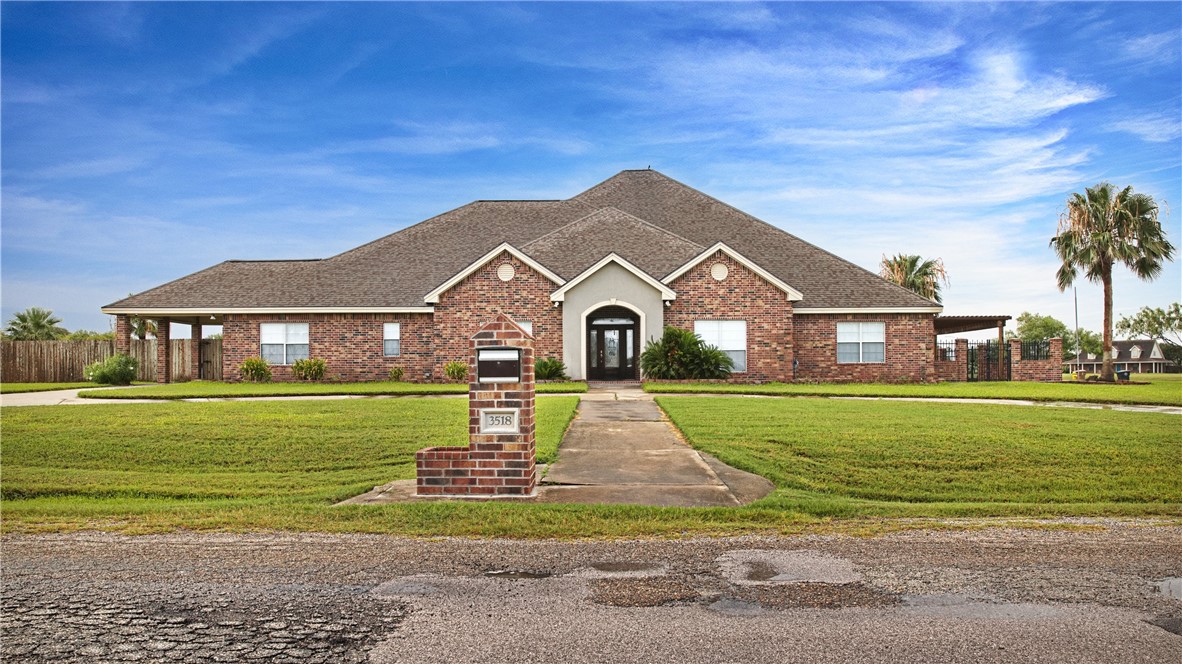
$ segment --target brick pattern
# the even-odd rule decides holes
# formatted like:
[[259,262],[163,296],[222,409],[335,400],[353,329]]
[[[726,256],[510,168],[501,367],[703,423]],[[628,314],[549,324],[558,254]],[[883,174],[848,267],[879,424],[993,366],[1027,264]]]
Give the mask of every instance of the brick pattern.
[[[795,379],[834,382],[926,382],[936,380],[934,319],[931,314],[797,314],[793,321],[796,356],[799,362]],[[885,322],[885,362],[879,363],[838,364],[836,358],[836,323],[848,321],[853,322],[878,321]]]
[[967,382],[968,376],[968,341],[964,339],[955,339],[955,358],[948,360],[937,357],[935,363],[935,369],[938,380],[949,382]]
[[196,322],[191,325],[190,354],[190,371],[189,375],[190,379],[195,380],[201,378],[201,349],[202,327],[201,323]]
[[[500,496],[523,496],[532,494],[536,484],[534,364],[533,340],[516,326],[508,316],[502,315],[479,329],[469,342],[469,447],[440,447],[423,449],[416,453],[417,494],[421,496],[459,496],[476,498]],[[481,384],[476,382],[476,349],[489,346],[509,346],[522,348],[522,381],[514,383]],[[480,429],[480,410],[491,408],[513,408],[519,410],[519,432],[512,434],[481,434]]]
[[115,354],[130,354],[131,342],[131,331],[130,316],[123,314],[116,315],[115,328]]
[[[786,294],[720,250],[713,256],[704,260],[670,284],[678,296],[665,311],[665,325],[693,330],[695,320],[745,320],[747,324],[747,372],[732,374],[731,382],[756,383],[792,380],[793,342],[793,320],[792,303],[787,300]],[[709,272],[717,262],[727,266],[728,274],[724,280],[716,281]]]
[[156,335],[157,343],[157,357],[156,380],[159,383],[167,383],[171,382],[171,357],[170,330],[171,322],[169,318],[160,318],[156,320],[157,326],[157,331]]
[[1021,360],[1021,339],[1010,339],[1011,363],[1011,381],[1049,382],[1060,382],[1062,378],[1062,338],[1052,338],[1050,342],[1050,357],[1046,360]]
[[[404,380],[411,382],[429,382],[442,376],[442,372],[434,373],[437,333],[430,314],[359,314],[259,315],[227,314],[224,319],[223,336],[223,378],[228,381],[240,381],[239,368],[245,358],[261,355],[259,324],[268,322],[285,323],[305,322],[309,324],[309,357],[324,359],[327,365],[326,377],[331,380],[354,381],[388,380],[390,369],[397,366],[404,369]],[[401,355],[394,357],[384,357],[383,326],[387,322],[401,323]],[[271,366],[273,381],[294,381],[290,366]]]
[[[562,358],[562,311],[553,305],[549,296],[558,286],[508,252],[504,252],[441,295],[434,312],[436,354],[433,371],[436,376],[443,376],[443,366],[450,361],[463,361],[469,350],[468,339],[483,323],[492,320],[499,314],[504,313],[514,320],[532,322],[536,356],[543,358]],[[513,264],[516,275],[508,282],[500,281],[496,270],[504,263]]]

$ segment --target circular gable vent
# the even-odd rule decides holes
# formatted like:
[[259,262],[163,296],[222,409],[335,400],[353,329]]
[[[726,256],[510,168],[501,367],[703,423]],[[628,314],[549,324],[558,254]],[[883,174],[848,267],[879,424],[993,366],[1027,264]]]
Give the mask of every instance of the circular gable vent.
[[710,274],[713,279],[717,281],[722,281],[727,278],[729,271],[727,265],[720,263],[714,263],[710,269]]
[[513,279],[516,271],[514,266],[510,263],[502,263],[497,269],[497,277],[502,281],[507,282]]

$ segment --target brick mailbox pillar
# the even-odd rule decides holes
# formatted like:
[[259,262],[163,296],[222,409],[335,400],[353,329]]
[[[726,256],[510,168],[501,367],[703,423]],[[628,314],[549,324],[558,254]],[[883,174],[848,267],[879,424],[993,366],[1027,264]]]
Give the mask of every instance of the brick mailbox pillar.
[[416,453],[417,495],[481,498],[533,495],[536,484],[534,361],[534,338],[506,316],[500,313],[495,320],[482,326],[470,340],[469,373],[469,445],[465,447],[439,447],[422,449]]

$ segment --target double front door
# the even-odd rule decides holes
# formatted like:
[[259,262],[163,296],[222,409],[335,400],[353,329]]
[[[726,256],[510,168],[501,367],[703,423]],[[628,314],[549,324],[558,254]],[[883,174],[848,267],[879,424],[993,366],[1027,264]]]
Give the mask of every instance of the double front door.
[[[587,319],[587,353],[588,379],[608,381],[633,380],[637,378],[637,362],[639,334],[637,321],[629,315],[594,315]],[[609,314],[616,312],[603,312]]]

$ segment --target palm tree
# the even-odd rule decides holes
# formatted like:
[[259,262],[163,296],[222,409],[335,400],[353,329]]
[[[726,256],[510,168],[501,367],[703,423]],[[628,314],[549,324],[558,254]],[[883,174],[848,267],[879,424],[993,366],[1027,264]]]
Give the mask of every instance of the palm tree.
[[27,341],[36,340],[52,340],[60,338],[68,333],[66,329],[58,325],[62,320],[54,316],[52,310],[48,310],[38,307],[31,307],[23,311],[15,313],[5,329],[6,333],[11,339]]
[[147,319],[136,316],[132,316],[129,320],[131,332],[135,337],[141,340],[146,339],[148,335],[156,336],[158,330],[156,320]]
[[1150,281],[1160,274],[1164,262],[1172,260],[1174,248],[1167,240],[1158,218],[1158,207],[1152,196],[1134,193],[1131,186],[1118,191],[1111,183],[1103,182],[1085,190],[1085,194],[1074,193],[1068,198],[1065,210],[1061,213],[1057,234],[1049,243],[1062,263],[1056,274],[1059,290],[1064,291],[1074,283],[1079,271],[1083,271],[1088,280],[1103,285],[1103,360],[1101,380],[1113,381],[1112,342],[1113,314],[1112,271],[1117,262],[1123,264],[1142,280]]
[[880,276],[921,296],[938,303],[942,303],[941,288],[949,282],[943,262],[939,258],[923,261],[919,255],[906,255],[901,253],[889,258],[883,256],[880,266]]

